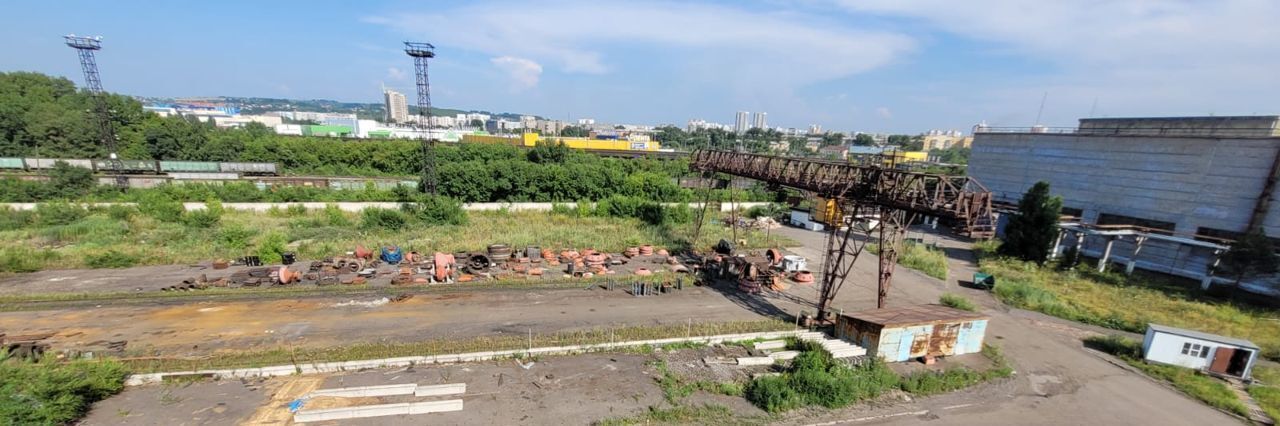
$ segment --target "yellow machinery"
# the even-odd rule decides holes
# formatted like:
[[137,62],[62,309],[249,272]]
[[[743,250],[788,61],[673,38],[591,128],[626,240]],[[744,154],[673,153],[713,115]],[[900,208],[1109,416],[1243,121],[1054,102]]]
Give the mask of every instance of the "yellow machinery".
[[829,226],[841,226],[842,224],[844,213],[835,199],[816,197],[811,213],[811,220],[819,222]]

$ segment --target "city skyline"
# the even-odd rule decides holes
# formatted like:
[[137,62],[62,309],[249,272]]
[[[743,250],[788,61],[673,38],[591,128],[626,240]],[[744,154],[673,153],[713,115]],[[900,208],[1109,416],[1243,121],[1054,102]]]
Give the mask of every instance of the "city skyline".
[[[963,4],[834,1],[737,3],[585,2],[570,0],[538,5],[503,2],[447,2],[425,6],[395,1],[303,7],[290,3],[265,5],[231,0],[215,10],[168,4],[122,6],[87,2],[14,4],[9,9],[20,18],[0,29],[0,71],[38,71],[79,80],[75,59],[60,42],[65,33],[104,35],[100,61],[105,90],[137,96],[244,96],[382,103],[375,91],[383,82],[400,93],[412,93],[412,65],[397,47],[405,39],[432,41],[440,52],[432,67],[433,99],[441,107],[512,112],[564,118],[591,116],[603,121],[678,125],[693,117],[722,117],[722,110],[770,111],[772,126],[904,132],[933,128],[968,128],[981,120],[995,126],[1049,125],[1072,125],[1079,117],[1108,116],[1246,115],[1276,113],[1272,102],[1280,93],[1270,74],[1280,59],[1280,31],[1266,22],[1280,13],[1280,4],[1256,1],[1077,4],[1065,1],[1030,4],[997,0]],[[680,31],[637,31],[641,26],[616,25],[620,15],[633,22],[665,22]],[[161,33],[201,35],[202,28],[213,28],[205,48],[191,49],[188,37],[155,37]],[[1224,29],[1213,33],[1194,30],[1204,26]],[[343,61],[315,61],[328,56]]]

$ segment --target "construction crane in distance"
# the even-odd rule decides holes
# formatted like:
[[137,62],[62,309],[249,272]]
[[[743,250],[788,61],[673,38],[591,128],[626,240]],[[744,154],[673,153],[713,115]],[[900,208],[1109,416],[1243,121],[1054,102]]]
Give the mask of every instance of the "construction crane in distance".
[[[795,188],[836,202],[845,214],[838,224],[829,224],[822,268],[822,283],[817,309],[817,320],[827,322],[831,304],[850,272],[854,263],[869,241],[877,240],[879,248],[877,308],[885,308],[896,262],[907,228],[919,215],[950,219],[957,224],[959,233],[974,238],[990,238],[994,233],[990,191],[970,177],[912,172],[875,165],[858,165],[844,162],[772,156],[717,150],[698,150],[689,161],[691,170],[707,173],[721,173],[758,180],[767,184]],[[852,238],[858,232],[867,233],[867,239]]]

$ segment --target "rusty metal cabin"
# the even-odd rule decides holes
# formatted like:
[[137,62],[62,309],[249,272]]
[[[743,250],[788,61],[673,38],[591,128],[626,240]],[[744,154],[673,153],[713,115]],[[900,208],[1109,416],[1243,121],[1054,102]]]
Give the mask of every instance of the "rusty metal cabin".
[[935,304],[927,304],[895,308],[871,310],[841,315],[836,322],[836,336],[861,346],[867,350],[868,355],[877,356],[888,362],[899,362],[925,356],[947,356],[981,352],[989,316]]

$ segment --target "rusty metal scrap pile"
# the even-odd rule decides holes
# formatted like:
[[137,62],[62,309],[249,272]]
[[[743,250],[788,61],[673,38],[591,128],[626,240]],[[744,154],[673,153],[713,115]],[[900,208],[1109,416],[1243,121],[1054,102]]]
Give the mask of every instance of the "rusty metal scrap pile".
[[565,278],[589,278],[594,276],[615,274],[645,276],[666,272],[689,273],[691,268],[665,250],[648,245],[629,247],[621,253],[606,253],[591,249],[566,249],[558,251],[531,245],[517,251],[507,244],[494,244],[479,252],[434,253],[402,252],[398,246],[390,245],[371,250],[358,244],[352,252],[320,260],[293,264],[291,254],[286,254],[284,266],[262,266],[255,257],[245,257],[235,261],[217,260],[210,265],[212,270],[231,272],[214,278],[208,273],[186,279],[180,283],[161,288],[165,291],[186,291],[220,287],[232,288],[301,285],[359,285],[373,283],[399,286],[462,283],[478,281],[520,279],[538,279],[560,275]]

